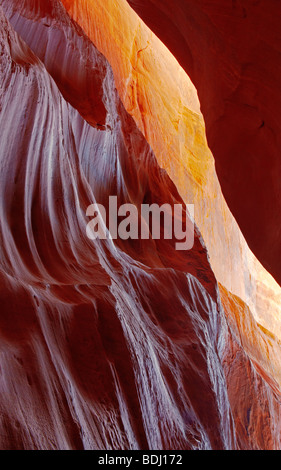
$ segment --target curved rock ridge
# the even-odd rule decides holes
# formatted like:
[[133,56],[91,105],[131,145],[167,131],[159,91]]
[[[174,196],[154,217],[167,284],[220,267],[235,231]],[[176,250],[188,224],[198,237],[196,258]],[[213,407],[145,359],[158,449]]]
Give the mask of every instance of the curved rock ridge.
[[[141,203],[183,203],[176,186],[159,164],[152,149],[119,98],[110,65],[82,31],[69,17],[58,1],[27,2],[15,14],[10,2],[3,1],[0,10],[1,42],[0,70],[2,86],[0,94],[1,166],[1,244],[0,383],[1,449],[271,449],[280,447],[280,373],[278,363],[272,360],[273,354],[280,358],[280,343],[253,319],[247,306],[217,283],[209,262],[207,250],[197,227],[193,250],[185,252],[175,251],[174,240],[90,241],[86,235],[86,208],[93,202],[107,203],[109,195],[117,195],[119,203],[131,202],[139,208]],[[76,74],[68,77],[65,91],[63,76],[68,60],[83,75],[85,59],[95,71],[95,94],[94,117],[92,123],[79,105],[85,98],[85,89],[77,87]],[[62,49],[53,54],[58,35]],[[62,76],[57,71],[63,52]],[[16,29],[6,20],[3,9]],[[255,344],[262,346],[259,355]]]
[[[1,74],[3,85],[1,96],[1,240],[1,314],[0,318],[1,378],[1,419],[0,448],[5,449],[99,449],[150,448],[181,449],[231,448],[235,445],[231,413],[221,361],[224,332],[216,282],[208,262],[206,250],[198,232],[192,252],[176,252],[172,241],[148,241],[115,245],[109,241],[92,243],[86,236],[86,207],[94,201],[106,203],[107,195],[116,194],[121,202],[164,202],[181,201],[175,186],[158,165],[151,149],[118,98],[109,65],[84,36],[80,36],[81,44],[88,44],[90,58],[106,72],[102,85],[107,127],[103,130],[90,126],[64,98],[43,64],[9,26],[1,10]],[[65,23],[61,15],[55,19],[63,31]],[[75,38],[78,29],[73,26],[72,33]]]
[[281,285],[281,247],[280,214],[281,209],[280,164],[281,128],[279,114],[281,103],[280,83],[281,77],[281,41],[280,28],[281,4],[274,0],[235,0],[227,2],[223,0],[163,0],[127,0],[147,24],[168,47],[185,69],[195,85],[199,95],[206,126],[208,141],[215,158],[217,172],[226,200],[240,227],[251,249],[269,272]]
[[[11,2],[3,0],[1,3],[7,17],[11,19],[16,30],[21,32],[21,36],[32,49],[38,58],[44,62],[45,67],[56,83],[63,96],[74,108],[78,109],[83,118],[93,125],[101,128],[105,125],[106,111],[102,98],[102,85],[106,71],[100,62],[95,62],[95,57],[90,54],[87,41],[81,39],[79,27],[63,14],[63,6],[58,2],[54,3],[47,1],[43,3],[37,0],[18,2]],[[64,20],[64,30],[60,28]],[[73,35],[74,28],[77,34]],[[21,12],[25,15],[23,20]],[[83,54],[80,53],[84,47]],[[57,20],[60,16],[62,20]]]
[[65,7],[109,61],[113,69],[117,89],[126,109],[132,116],[153,149],[160,166],[166,170],[178,189],[185,202],[195,204],[195,219],[207,247],[212,268],[218,281],[234,294],[242,299],[250,308],[258,322],[281,338],[281,288],[255,257],[249,248],[222,194],[215,169],[214,160],[207,143],[204,124],[196,91],[188,76],[168,50],[140,19],[129,6],[126,0],[115,2],[108,0],[62,0]]

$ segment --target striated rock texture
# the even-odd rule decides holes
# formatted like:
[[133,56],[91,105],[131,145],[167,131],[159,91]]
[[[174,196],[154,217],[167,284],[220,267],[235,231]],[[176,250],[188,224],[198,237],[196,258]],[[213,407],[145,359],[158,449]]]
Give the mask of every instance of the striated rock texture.
[[[195,205],[195,220],[206,244],[212,268],[218,281],[234,294],[242,299],[251,309],[256,319],[267,329],[274,332],[281,339],[280,319],[281,315],[281,288],[258,261],[250,250],[240,230],[223,197],[215,169],[214,160],[206,141],[205,128],[196,91],[187,75],[167,49],[139,18],[125,0],[114,2],[110,0],[77,0],[73,1],[63,0],[64,4],[74,19],[78,22],[100,51],[104,53],[112,66],[118,92],[126,109],[133,117],[138,126],[153,149],[160,166],[165,169],[175,184],[184,201]],[[16,15],[10,14],[11,21],[17,27]]]
[[[0,345],[0,449],[280,449],[280,396],[281,376],[279,363],[280,341],[256,322],[247,305],[217,282],[209,261],[207,248],[197,227],[194,248],[186,252],[175,251],[174,240],[90,241],[86,236],[86,209],[93,201],[107,205],[109,195],[116,195],[120,204],[130,202],[139,208],[141,203],[183,203],[175,184],[163,169],[137,123],[125,108],[116,89],[111,66],[83,31],[68,15],[58,0],[21,2],[1,0],[0,71],[1,76],[0,107],[1,150],[0,155],[1,244],[0,271],[1,278]],[[198,103],[191,93],[190,101],[197,110]]]
[[223,365],[226,372],[227,389],[235,423],[235,431],[238,448],[247,450],[270,449],[280,449],[281,444],[280,437],[280,421],[275,419],[280,413],[280,387],[281,383],[280,366],[280,351],[281,343],[275,336],[255,321],[247,305],[237,297],[228,292],[224,287],[219,285],[221,300],[226,316],[229,333],[223,361]]
[[94,244],[86,237],[86,208],[93,201],[106,203],[108,195],[118,195],[119,202],[164,202],[181,201],[177,191],[165,173],[160,170],[149,146],[118,99],[109,65],[79,29],[71,21],[57,2],[51,2],[49,20],[55,17],[54,25],[45,26],[46,18],[37,21],[37,37],[42,37],[44,28],[56,35],[63,31],[70,51],[79,46],[90,63],[100,64],[102,89],[97,89],[107,110],[105,130],[90,126],[64,98],[43,64],[11,28],[1,12],[1,74],[3,81],[1,108],[2,147],[1,152],[1,212],[1,341],[1,448],[89,448],[221,448],[233,446],[231,416],[219,352],[223,341],[216,283],[199,236],[192,252],[176,252],[171,241],[165,243],[149,241],[121,246],[99,241]]

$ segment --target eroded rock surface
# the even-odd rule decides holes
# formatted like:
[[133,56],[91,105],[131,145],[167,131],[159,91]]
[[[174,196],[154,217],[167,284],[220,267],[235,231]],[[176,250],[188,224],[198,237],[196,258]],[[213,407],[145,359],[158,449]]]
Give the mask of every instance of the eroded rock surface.
[[169,48],[185,69],[197,88],[206,125],[208,141],[215,158],[217,172],[226,200],[240,227],[251,249],[269,272],[281,283],[280,190],[280,156],[281,132],[279,114],[281,103],[280,83],[281,71],[280,3],[273,0],[235,0],[227,2],[220,0],[211,1],[207,0],[128,0],[129,3],[157,35]]
[[[59,1],[1,2],[0,70],[2,86],[0,96],[1,162],[0,166],[1,218],[0,403],[1,430],[0,449],[215,449],[276,448],[280,447],[280,376],[278,363],[269,366],[273,354],[279,354],[280,342],[258,326],[247,306],[218,283],[210,265],[207,248],[197,227],[194,244],[192,251],[176,251],[174,240],[90,241],[86,235],[86,209],[93,201],[107,205],[109,195],[116,195],[120,204],[128,202],[140,207],[141,203],[184,203],[168,173],[161,168],[152,148],[119,97],[110,64],[76,23],[70,18]],[[254,350],[258,340],[267,347],[267,354]],[[243,407],[236,390],[243,388]]]

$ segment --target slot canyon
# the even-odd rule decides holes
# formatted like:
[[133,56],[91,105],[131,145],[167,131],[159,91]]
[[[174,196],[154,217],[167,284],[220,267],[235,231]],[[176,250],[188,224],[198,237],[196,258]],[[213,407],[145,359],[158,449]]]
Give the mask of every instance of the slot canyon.
[[[0,0],[0,127],[1,131],[0,184],[0,450],[281,450],[281,237],[280,220],[281,198],[280,171],[281,125],[278,117],[281,104],[281,5],[274,0]],[[140,219],[142,205],[182,205],[188,221],[194,223],[194,243],[190,250],[176,250],[175,238],[89,239],[87,208],[94,203],[108,207],[111,196],[116,196],[119,205],[135,205]],[[194,215],[187,211],[188,205],[194,205]]]

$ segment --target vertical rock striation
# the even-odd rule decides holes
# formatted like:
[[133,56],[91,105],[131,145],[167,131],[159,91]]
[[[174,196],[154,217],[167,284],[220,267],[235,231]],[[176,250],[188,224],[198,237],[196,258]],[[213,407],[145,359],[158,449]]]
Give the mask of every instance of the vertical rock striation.
[[[280,358],[280,342],[256,322],[246,304],[218,284],[210,264],[207,249],[199,230],[195,226],[195,242],[192,251],[175,251],[174,240],[90,241],[86,235],[86,208],[94,201],[108,206],[108,196],[117,196],[119,204],[134,203],[139,210],[142,203],[184,203],[168,172],[160,168],[158,159],[139,127],[120,99],[109,63],[57,0],[20,2],[2,0],[0,11],[0,72],[1,76],[0,109],[1,148],[0,159],[1,242],[0,387],[0,449],[217,449],[280,448],[280,373],[278,361],[272,361],[273,354]],[[198,103],[191,94],[190,99],[196,109]],[[237,392],[243,388],[243,404]]]
[[204,122],[201,114],[196,90],[184,71],[162,43],[146,26],[129,6],[126,0],[120,0],[116,3],[109,0],[77,0],[73,1],[63,0],[64,4],[72,16],[81,26],[101,52],[105,54],[113,69],[117,89],[126,109],[132,116],[153,149],[160,166],[166,170],[178,189],[185,202],[195,204],[195,219],[207,247],[212,268],[219,282],[249,305],[256,319],[267,329],[275,332],[281,338],[280,320],[281,312],[281,288],[257,260],[249,248],[236,221],[230,211],[223,196],[215,170],[214,159],[207,145]]
[[[106,204],[108,195],[117,195],[120,202],[132,202],[138,206],[144,199],[148,202],[182,202],[170,179],[159,167],[149,146],[118,98],[109,64],[81,32],[61,9],[54,25],[64,31],[71,51],[78,40],[82,50],[88,51],[88,60],[100,65],[102,72],[97,96],[102,96],[101,110],[106,109],[105,129],[91,126],[65,98],[42,62],[12,29],[1,11],[1,73],[4,78],[1,99],[1,123],[2,134],[1,167],[2,194],[1,257],[1,415],[2,419],[1,448],[49,449],[54,448],[114,449],[131,448],[224,448],[233,446],[232,421],[220,356],[223,334],[216,282],[208,262],[206,250],[198,232],[193,252],[176,252],[172,241],[147,241],[114,245],[110,241],[92,243],[86,236],[86,207],[96,201]],[[198,395],[198,389],[206,392]]]

